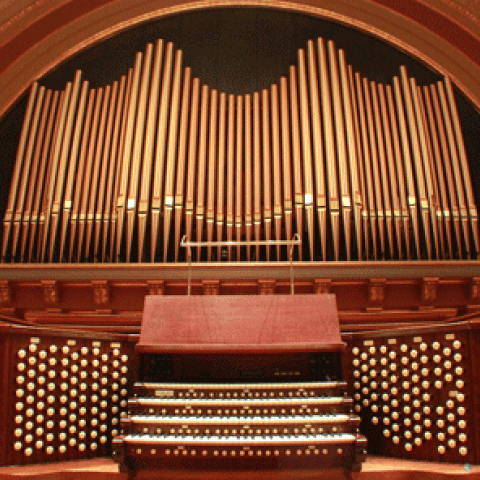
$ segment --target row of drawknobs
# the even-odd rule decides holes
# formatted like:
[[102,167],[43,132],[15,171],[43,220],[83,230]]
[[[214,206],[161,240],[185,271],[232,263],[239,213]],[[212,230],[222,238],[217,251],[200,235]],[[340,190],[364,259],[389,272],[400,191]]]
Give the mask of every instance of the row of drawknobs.
[[[403,66],[389,85],[368,80],[348,65],[344,51],[319,38],[298,51],[298,61],[278,83],[263,91],[244,95],[228,95],[203,85],[182,62],[182,52],[160,40],[138,53],[133,68],[112,85],[92,89],[79,71],[63,92],[50,90],[36,83],[32,87],[18,149],[4,221],[1,260],[10,262],[176,262],[186,258],[179,247],[182,236],[201,242],[290,240],[296,231],[304,240],[296,258],[303,260],[459,259],[476,257],[480,249],[477,208],[453,88],[449,79],[421,87]],[[196,261],[287,260],[287,250],[274,246],[195,249]]]

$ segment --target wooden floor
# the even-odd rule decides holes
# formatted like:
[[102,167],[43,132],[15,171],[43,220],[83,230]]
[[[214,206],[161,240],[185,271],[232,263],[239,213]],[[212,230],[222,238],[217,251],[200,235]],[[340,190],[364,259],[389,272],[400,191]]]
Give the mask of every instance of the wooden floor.
[[[350,477],[342,472],[331,473],[326,477],[320,473],[292,471],[288,472],[208,472],[200,475],[196,472],[152,472],[135,478],[175,479],[190,480],[196,479],[209,480],[219,478],[231,480],[249,479],[276,479],[300,480],[324,478],[351,478],[355,480],[414,480],[452,479],[473,480],[480,480],[480,466],[476,466],[412,461],[370,456],[363,465],[362,472],[354,473]],[[0,468],[0,480],[19,480],[23,479],[46,480],[127,480],[127,474],[119,473],[118,465],[110,459],[96,459],[92,460],[30,466],[13,466]]]

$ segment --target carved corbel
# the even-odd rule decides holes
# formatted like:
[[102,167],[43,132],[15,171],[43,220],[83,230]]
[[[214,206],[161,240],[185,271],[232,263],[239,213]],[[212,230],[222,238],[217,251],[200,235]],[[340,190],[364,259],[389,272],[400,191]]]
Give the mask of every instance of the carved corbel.
[[424,277],[421,284],[421,300],[424,305],[420,305],[420,308],[433,308],[435,302],[437,298],[438,284],[439,280],[438,277]]
[[275,294],[276,286],[276,280],[272,280],[268,279],[266,280],[258,280],[258,294],[261,295],[271,295]]
[[43,288],[43,292],[45,307],[49,310],[58,311],[60,310],[59,306],[60,302],[60,285],[58,281],[52,280],[45,280],[40,282]]
[[476,305],[480,304],[480,277],[474,277],[471,279],[470,286],[469,299],[471,303]]
[[220,287],[220,282],[216,280],[204,280],[202,281],[203,293],[205,295],[219,295]]
[[386,279],[370,279],[368,287],[368,303],[367,310],[380,310],[383,308],[383,304],[385,297]]
[[165,282],[163,281],[156,280],[154,281],[147,281],[148,293],[148,295],[152,295],[156,296],[165,294]]
[[330,294],[331,292],[331,280],[325,280],[315,279],[313,283],[313,289],[314,293],[319,294]]
[[97,281],[93,280],[91,283],[93,288],[93,292],[94,302],[98,307],[104,307],[110,304],[110,293],[109,288],[108,281],[104,280]]
[[2,280],[1,282],[0,280],[0,305],[3,306],[7,305],[12,303],[13,298],[12,293],[11,283],[10,282],[6,280]]

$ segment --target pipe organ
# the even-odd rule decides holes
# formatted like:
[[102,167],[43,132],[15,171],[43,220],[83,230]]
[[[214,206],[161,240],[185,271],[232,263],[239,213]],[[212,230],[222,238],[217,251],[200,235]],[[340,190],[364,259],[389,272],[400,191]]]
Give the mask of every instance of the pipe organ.
[[[3,224],[2,261],[11,263],[105,262],[179,262],[185,259],[178,246],[183,234],[195,241],[285,240],[298,231],[305,240],[297,259],[311,261],[365,260],[476,259],[480,248],[477,209],[452,85],[448,77],[436,83],[420,86],[403,66],[389,84],[367,79],[349,65],[344,51],[320,37],[298,50],[297,63],[270,88],[240,96],[217,91],[202,83],[183,62],[182,51],[161,39],[137,54],[130,70],[112,84],[93,89],[79,70],[63,91],[52,91],[36,82],[31,86]],[[238,247],[221,249],[198,247],[193,256],[197,262],[231,261],[286,261],[288,252],[279,247]]]

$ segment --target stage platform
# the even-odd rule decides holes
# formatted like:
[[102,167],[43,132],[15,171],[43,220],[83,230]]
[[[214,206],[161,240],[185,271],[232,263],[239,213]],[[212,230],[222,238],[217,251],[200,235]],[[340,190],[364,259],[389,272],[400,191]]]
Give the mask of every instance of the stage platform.
[[[202,480],[225,479],[231,480],[250,479],[280,479],[297,480],[333,478],[351,478],[355,480],[419,480],[452,480],[456,479],[469,480],[480,480],[480,465],[447,464],[406,460],[369,456],[363,465],[362,472],[354,472],[349,476],[341,472],[335,472],[325,477],[320,472],[296,471],[281,471],[268,472],[262,471],[250,472],[190,472],[186,471],[166,472],[155,472],[150,475],[143,471],[139,479],[151,478],[162,479]],[[128,480],[128,474],[119,472],[119,467],[111,458],[27,466],[13,466],[0,468],[0,480],[19,480],[23,479],[46,480]]]

